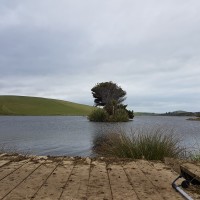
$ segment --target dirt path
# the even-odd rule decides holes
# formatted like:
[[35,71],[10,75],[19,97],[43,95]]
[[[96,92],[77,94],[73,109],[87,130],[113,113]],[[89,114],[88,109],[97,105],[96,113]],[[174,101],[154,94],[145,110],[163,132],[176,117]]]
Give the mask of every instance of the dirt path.
[[[168,200],[166,199],[175,200],[183,199],[171,186],[172,181],[179,175],[171,169],[171,168],[160,162],[150,162],[142,160],[133,161],[129,160],[120,160],[98,159],[80,158],[54,157],[30,157],[14,156],[6,154],[0,156],[0,199],[7,200],[62,200],[120,200],[124,199],[129,200]],[[200,199],[200,195],[196,194],[192,194],[189,190],[194,199]]]

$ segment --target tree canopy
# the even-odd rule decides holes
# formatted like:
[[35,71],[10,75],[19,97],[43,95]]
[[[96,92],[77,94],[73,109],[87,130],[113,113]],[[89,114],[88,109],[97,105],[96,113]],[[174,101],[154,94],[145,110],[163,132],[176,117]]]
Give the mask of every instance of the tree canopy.
[[126,91],[125,91],[115,83],[111,82],[106,82],[98,83],[91,89],[93,97],[94,97],[94,102],[96,106],[104,106],[108,104],[113,103],[119,104],[123,102],[126,98]]

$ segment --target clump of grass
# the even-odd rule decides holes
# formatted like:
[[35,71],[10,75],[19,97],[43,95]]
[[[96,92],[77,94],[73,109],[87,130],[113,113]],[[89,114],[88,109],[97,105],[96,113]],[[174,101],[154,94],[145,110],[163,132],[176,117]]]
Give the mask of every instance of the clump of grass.
[[125,122],[129,121],[129,116],[126,110],[124,109],[117,109],[115,112],[115,114],[110,116],[109,121],[112,122]]
[[96,138],[94,142],[94,148],[93,146],[94,151],[100,155],[105,156],[111,157],[130,158],[136,159],[157,160],[162,160],[166,157],[180,158],[183,157],[185,149],[180,145],[180,139],[173,134],[173,132],[169,132],[169,130],[165,130],[160,128],[155,128],[157,129],[145,130],[131,131],[131,133],[127,134],[122,131],[116,132],[110,132],[106,134],[100,135],[102,136]]
[[107,112],[103,109],[99,108],[98,108],[94,110],[89,114],[88,118],[90,121],[99,122],[106,122],[109,116]]

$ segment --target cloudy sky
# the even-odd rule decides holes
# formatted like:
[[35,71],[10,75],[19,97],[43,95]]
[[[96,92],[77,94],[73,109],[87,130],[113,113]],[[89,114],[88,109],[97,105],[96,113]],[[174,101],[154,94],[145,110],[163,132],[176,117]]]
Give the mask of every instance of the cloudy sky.
[[0,0],[0,95],[25,95],[61,99],[86,104],[93,105],[93,100],[90,89],[97,83],[107,81],[113,81],[126,90],[127,94],[126,104],[135,111],[164,112],[177,110],[200,111],[199,101],[200,95],[200,0],[194,0],[115,0],[25,0]]

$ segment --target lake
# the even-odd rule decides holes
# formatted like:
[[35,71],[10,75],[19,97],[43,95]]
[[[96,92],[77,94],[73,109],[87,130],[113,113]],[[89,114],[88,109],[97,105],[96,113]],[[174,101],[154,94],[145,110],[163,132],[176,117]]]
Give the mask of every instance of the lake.
[[150,116],[136,116],[133,121],[125,123],[100,123],[88,122],[87,117],[73,116],[47,116],[0,116],[0,146],[8,151],[15,151],[21,153],[25,153],[37,155],[56,155],[79,156],[93,156],[95,155],[92,150],[93,143],[96,137],[97,137],[103,132],[108,129],[117,128],[126,129],[128,130],[133,129],[150,128],[159,126],[174,130],[175,134],[180,136],[182,140],[182,144],[188,147],[193,147],[200,143],[200,121],[188,121],[186,117]]

